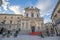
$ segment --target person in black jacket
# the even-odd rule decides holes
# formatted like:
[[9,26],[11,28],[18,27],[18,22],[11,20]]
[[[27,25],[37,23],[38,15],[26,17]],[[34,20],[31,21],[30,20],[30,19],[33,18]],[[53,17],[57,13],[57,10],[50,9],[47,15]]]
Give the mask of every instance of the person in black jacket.
[[4,30],[4,28],[1,28],[0,33],[1,34],[3,34]]

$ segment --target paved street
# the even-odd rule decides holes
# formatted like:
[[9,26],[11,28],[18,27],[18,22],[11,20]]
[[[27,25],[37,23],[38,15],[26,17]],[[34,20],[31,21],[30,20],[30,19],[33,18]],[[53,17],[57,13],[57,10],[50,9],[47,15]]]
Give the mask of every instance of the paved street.
[[12,36],[8,37],[10,38],[5,37],[3,38],[0,37],[0,40],[60,40],[60,37],[48,37],[42,38],[38,36],[34,36],[28,35],[20,35],[15,38]]
[[0,40],[60,40],[60,0],[0,0]]

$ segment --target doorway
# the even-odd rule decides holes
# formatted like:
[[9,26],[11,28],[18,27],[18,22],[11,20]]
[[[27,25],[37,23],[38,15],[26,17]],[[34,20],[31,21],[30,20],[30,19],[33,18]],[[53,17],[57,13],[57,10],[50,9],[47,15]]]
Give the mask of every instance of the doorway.
[[32,32],[35,32],[35,26],[32,26],[31,29]]

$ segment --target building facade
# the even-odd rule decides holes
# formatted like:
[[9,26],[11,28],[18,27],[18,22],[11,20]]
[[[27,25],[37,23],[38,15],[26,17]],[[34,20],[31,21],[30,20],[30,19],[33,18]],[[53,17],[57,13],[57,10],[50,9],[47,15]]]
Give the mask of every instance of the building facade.
[[43,29],[43,19],[44,18],[40,17],[39,9],[37,8],[30,7],[32,8],[29,7],[25,8],[25,10],[24,16],[21,14],[0,14],[0,27],[3,27],[7,29],[8,30],[16,30],[20,28],[21,31],[27,32],[31,32],[42,31]]
[[60,0],[58,0],[58,2],[53,12],[51,17],[53,24],[55,32],[55,34],[60,34]]
[[[45,26],[45,34],[50,36],[52,36],[54,33],[53,27],[52,23],[48,22],[50,23],[46,23]],[[48,31],[48,34],[47,33]]]

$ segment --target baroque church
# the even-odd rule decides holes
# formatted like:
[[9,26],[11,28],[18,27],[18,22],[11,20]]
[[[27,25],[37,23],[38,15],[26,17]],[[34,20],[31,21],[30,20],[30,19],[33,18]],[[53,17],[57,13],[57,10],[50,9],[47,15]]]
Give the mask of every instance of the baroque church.
[[20,14],[1,14],[0,12],[0,27],[2,28],[3,27],[7,29],[7,30],[11,30],[12,31],[20,29],[22,33],[23,32],[33,32],[42,31],[43,29],[43,24],[44,24],[43,20],[44,22],[43,17],[40,16],[40,10],[38,8],[34,7],[27,7],[24,9],[25,11],[24,15]]

